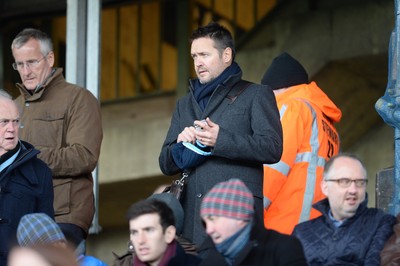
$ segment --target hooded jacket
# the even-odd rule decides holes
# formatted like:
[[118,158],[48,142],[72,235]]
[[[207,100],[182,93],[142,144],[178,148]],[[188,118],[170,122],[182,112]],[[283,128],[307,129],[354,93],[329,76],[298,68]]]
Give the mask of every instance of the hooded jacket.
[[320,215],[318,211],[312,209],[312,205],[325,197],[322,193],[320,187],[325,161],[339,152],[339,136],[333,124],[340,121],[342,115],[340,110],[317,85],[314,81],[309,84],[303,84],[290,87],[280,94],[276,95],[283,132],[283,153],[280,161],[275,164],[264,164],[264,182],[263,186],[264,206],[264,223],[267,229],[273,229],[286,234],[290,234],[296,224],[316,217]]
[[87,90],[73,84],[67,83],[62,74],[62,69],[58,68],[45,82],[38,91],[31,95],[22,84],[16,84],[22,94],[15,100],[21,111],[21,127],[19,131],[20,138],[29,142],[42,152],[37,156],[44,161],[52,171],[55,199],[54,203],[55,217],[57,223],[70,223],[79,226],[87,233],[93,219],[94,209],[93,181],[91,172],[95,169],[99,156],[102,137],[102,130],[100,106],[98,100]]
[[39,151],[33,148],[28,142],[20,141],[21,147],[19,153],[13,162],[0,173],[0,261],[0,265],[7,265],[6,261],[9,247],[17,242],[16,235],[17,227],[22,216],[29,213],[42,212],[53,218],[54,217],[53,202],[53,193],[51,172],[44,162],[37,158]]

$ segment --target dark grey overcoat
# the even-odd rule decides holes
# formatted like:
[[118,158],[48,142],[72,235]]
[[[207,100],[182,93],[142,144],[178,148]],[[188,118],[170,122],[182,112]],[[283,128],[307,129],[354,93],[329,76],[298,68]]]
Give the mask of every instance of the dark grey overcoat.
[[159,163],[162,172],[167,175],[174,175],[182,171],[174,162],[171,153],[171,149],[176,143],[178,135],[186,128],[193,125],[194,120],[201,120],[208,117],[220,127],[216,144],[213,150],[213,154],[203,163],[195,168],[190,170],[185,193],[182,203],[185,213],[183,236],[198,245],[203,241],[206,235],[201,223],[201,219],[199,214],[202,197],[217,183],[233,178],[241,178],[254,195],[257,214],[262,220],[262,203],[263,163],[275,163],[280,160],[282,152],[282,129],[274,94],[269,87],[256,84],[252,84],[248,87],[233,101],[229,98],[238,94],[242,86],[234,86],[241,80],[242,72],[232,76],[215,89],[204,111],[200,108],[193,95],[193,81],[190,82],[189,93],[178,101],[172,118],[170,127],[168,132],[159,157]]

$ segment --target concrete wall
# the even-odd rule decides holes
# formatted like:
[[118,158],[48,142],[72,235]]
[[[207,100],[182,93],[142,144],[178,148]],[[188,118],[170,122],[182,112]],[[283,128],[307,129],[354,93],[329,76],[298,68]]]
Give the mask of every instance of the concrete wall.
[[380,170],[394,166],[394,129],[382,122],[382,124],[378,125],[351,147],[345,152],[350,152],[358,155],[365,165],[368,173],[368,185],[367,189],[369,198],[369,206],[375,207],[376,197],[375,187],[376,181],[376,175]]
[[[330,61],[386,53],[388,48],[390,34],[394,26],[394,2],[390,0],[382,1],[350,1],[345,5],[339,5],[340,0],[337,7],[323,8],[315,10],[308,10],[300,9],[298,5],[288,5],[272,14],[272,16],[258,32],[255,36],[248,40],[237,55],[237,60],[244,70],[244,78],[252,81],[259,82],[264,72],[271,63],[273,58],[283,51],[289,52],[301,62],[307,70],[310,76],[314,76],[318,72]],[[297,3],[306,1],[287,1]]]
[[[350,6],[346,8],[324,10],[289,16],[284,14],[271,22],[254,38],[237,54],[237,60],[244,72],[244,78],[254,82],[258,82],[274,57],[282,51],[289,51],[304,65],[311,77],[321,71],[327,63],[342,58],[349,58],[364,55],[370,55],[386,53],[390,35],[393,25],[393,1],[368,1],[366,5]],[[106,183],[159,175],[158,158],[159,152],[169,126],[172,113],[175,107],[176,97],[170,96],[102,106],[104,135],[99,164],[99,175],[101,183]],[[265,37],[274,43],[273,47],[255,47],[255,43],[264,43],[259,39]],[[384,86],[381,91],[383,96]]]
[[102,111],[104,137],[101,149],[99,164],[99,179],[101,183],[108,183],[153,176],[161,175],[158,162],[158,157],[170,123],[172,113],[175,107],[176,98],[172,96],[165,96],[167,97],[154,98],[113,105],[103,106]]

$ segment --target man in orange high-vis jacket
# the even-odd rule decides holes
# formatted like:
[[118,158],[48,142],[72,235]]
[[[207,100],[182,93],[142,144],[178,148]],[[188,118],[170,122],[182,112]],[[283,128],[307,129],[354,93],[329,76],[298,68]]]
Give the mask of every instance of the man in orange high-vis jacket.
[[338,133],[333,124],[339,122],[342,114],[340,110],[314,82],[309,83],[307,73],[301,64],[286,52],[275,58],[263,77],[261,83],[270,86],[274,91],[279,109],[283,132],[283,152],[280,162],[273,164],[264,164],[264,181],[263,185],[264,207],[264,224],[266,228],[273,229],[282,233],[291,234],[295,226],[299,223],[320,216],[319,212],[311,206],[325,197],[321,191],[320,185],[322,178],[324,164],[331,157],[339,152],[340,141]]

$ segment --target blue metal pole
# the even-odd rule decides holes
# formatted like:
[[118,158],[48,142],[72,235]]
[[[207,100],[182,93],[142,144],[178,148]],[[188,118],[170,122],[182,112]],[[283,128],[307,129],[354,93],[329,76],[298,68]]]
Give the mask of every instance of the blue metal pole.
[[394,193],[392,202],[389,204],[388,209],[389,213],[396,215],[400,212],[400,166],[399,168],[400,160],[400,82],[397,82],[397,77],[400,77],[400,62],[399,58],[400,36],[400,19],[399,0],[395,0],[395,27],[393,30],[391,35],[388,53],[388,84],[384,96],[382,97],[376,102],[375,107],[377,111],[384,121],[395,129],[395,152],[393,184],[394,184]]
[[395,128],[395,155],[394,176],[394,193],[393,198],[389,211],[392,215],[397,215],[400,211],[400,179],[399,181],[400,173],[399,165],[400,155],[400,130],[397,128]]

